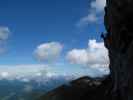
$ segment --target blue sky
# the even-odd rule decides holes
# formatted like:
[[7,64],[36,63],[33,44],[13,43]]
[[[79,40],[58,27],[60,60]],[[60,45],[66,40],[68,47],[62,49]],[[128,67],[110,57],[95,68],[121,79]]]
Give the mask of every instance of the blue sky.
[[[85,50],[90,47],[87,46],[89,40],[97,40],[97,42],[95,41],[94,45],[102,41],[100,38],[100,32],[104,32],[103,19],[104,11],[103,13],[103,8],[105,4],[105,0],[50,0],[1,0],[0,3],[0,26],[2,27],[6,27],[10,30],[10,34],[8,40],[2,42],[5,48],[7,49],[5,53],[0,55],[0,65],[5,65],[26,64],[34,64],[43,63],[46,61],[40,62],[34,57],[34,52],[37,47],[39,47],[39,45],[54,42],[61,44],[62,48],[61,51],[60,56],[56,62],[57,63],[66,64],[66,66],[70,64],[66,61],[66,57],[67,53],[70,53],[73,49],[77,49],[82,55],[81,49]],[[78,63],[73,63],[76,64]]]
[[[85,28],[78,28],[77,29],[76,24],[82,17],[87,15],[89,10],[89,4],[90,0],[38,0],[1,0],[0,7],[0,13],[1,11],[0,18],[0,25],[9,27],[11,31],[11,35],[7,45],[8,45],[9,52],[5,55],[0,58],[2,64],[6,64],[27,63],[36,63],[33,58],[32,56],[32,52],[36,46],[40,44],[41,43],[53,41],[58,41],[62,43],[66,46],[65,49],[70,49],[74,47],[80,48],[86,46],[89,38],[94,38],[99,39],[99,37],[100,33],[96,33],[95,29],[96,31],[95,25],[90,25]],[[102,31],[103,27],[99,27],[99,30]]]

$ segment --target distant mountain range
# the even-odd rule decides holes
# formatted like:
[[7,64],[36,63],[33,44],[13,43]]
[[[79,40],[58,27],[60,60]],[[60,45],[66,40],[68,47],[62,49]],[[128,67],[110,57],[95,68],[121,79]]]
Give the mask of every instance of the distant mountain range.
[[[15,66],[4,66],[0,68],[0,100],[35,100],[43,94],[47,93],[52,90],[64,84],[67,85],[71,84],[69,82],[72,80],[78,79],[78,78],[86,75],[94,77],[95,76],[103,76],[103,75],[108,73],[108,70],[103,70],[108,68],[103,68],[100,70],[95,70],[90,68],[85,70],[80,73],[81,72],[76,71],[73,73],[63,73],[61,74],[57,71],[59,70],[53,70],[50,68],[46,66],[45,67],[40,65],[19,65]],[[60,71],[64,72],[64,69]]]
[[72,76],[54,76],[52,77],[35,77],[30,80],[29,80],[25,78],[11,80],[3,79],[0,80],[0,100],[34,100],[39,96],[59,86],[63,84],[66,84],[71,80],[75,78]]

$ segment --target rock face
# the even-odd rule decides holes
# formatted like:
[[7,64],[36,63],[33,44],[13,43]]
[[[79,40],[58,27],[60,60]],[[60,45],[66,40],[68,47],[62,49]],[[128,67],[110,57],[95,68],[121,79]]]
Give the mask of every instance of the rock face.
[[107,3],[105,9],[105,27],[107,31],[107,32],[104,37],[104,39],[105,45],[109,52],[110,64],[110,66],[109,64],[111,75],[110,73],[113,82],[113,86],[112,93],[113,93],[120,97],[120,100],[133,100],[133,52],[132,54],[133,48],[133,27],[132,29],[133,23],[133,0],[107,0]]
[[105,13],[104,22],[107,33],[101,35],[101,36],[104,40],[105,47],[108,49],[110,62],[109,66],[110,70],[110,76],[109,76],[103,80],[98,80],[87,78],[81,78],[75,81],[71,82],[71,86],[62,86],[54,90],[43,96],[41,100],[100,100],[133,100],[133,27],[133,0],[106,0],[107,2],[105,9]]

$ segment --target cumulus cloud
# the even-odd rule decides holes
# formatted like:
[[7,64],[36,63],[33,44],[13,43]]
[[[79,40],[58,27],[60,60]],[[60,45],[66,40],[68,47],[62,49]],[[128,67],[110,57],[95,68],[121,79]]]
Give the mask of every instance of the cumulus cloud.
[[0,39],[1,41],[6,40],[9,38],[10,31],[8,27],[0,27]]
[[91,4],[91,9],[95,9],[98,13],[103,11],[106,4],[106,0],[94,0],[96,1],[92,1]]
[[108,56],[108,52],[104,46],[104,43],[102,42],[96,42],[96,40],[89,40],[88,47],[84,49],[74,49],[68,52],[66,57],[68,61],[69,61],[74,64],[79,64],[85,66],[94,67],[92,68],[96,67],[94,68],[98,67],[96,68],[103,67],[107,67],[109,62]]
[[80,26],[82,26],[86,25],[90,23],[94,23],[98,22],[101,16],[98,14],[103,13],[105,5],[106,5],[106,0],[93,0],[90,4],[89,12],[87,16],[82,17],[78,23],[77,24],[78,28]]
[[42,61],[54,61],[59,57],[61,52],[63,48],[62,44],[61,44],[58,42],[51,42],[49,43],[45,43],[40,45],[35,49],[34,54],[37,59],[37,60]]

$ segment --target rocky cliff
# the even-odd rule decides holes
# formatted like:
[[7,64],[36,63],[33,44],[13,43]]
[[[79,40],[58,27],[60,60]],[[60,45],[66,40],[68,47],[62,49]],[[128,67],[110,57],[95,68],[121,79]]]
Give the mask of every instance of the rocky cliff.
[[133,52],[132,54],[133,48],[133,27],[132,29],[133,23],[133,1],[131,0],[107,0],[107,3],[105,9],[105,21],[104,19],[105,25],[105,29],[106,27],[107,32],[104,37],[104,39],[105,45],[109,52],[110,63],[109,68],[110,66],[110,73],[113,84],[112,93],[120,97],[120,100],[133,100],[133,60]]
[[92,79],[88,78],[81,78],[73,82],[72,82],[70,86],[62,86],[45,95],[41,97],[41,100],[100,100],[98,99],[105,100],[133,100],[133,27],[133,0],[106,0],[105,14],[104,21],[105,27],[107,32],[106,33],[101,35],[104,40],[105,47],[108,49],[110,62],[109,66],[110,70],[110,75],[106,78],[99,80]]

